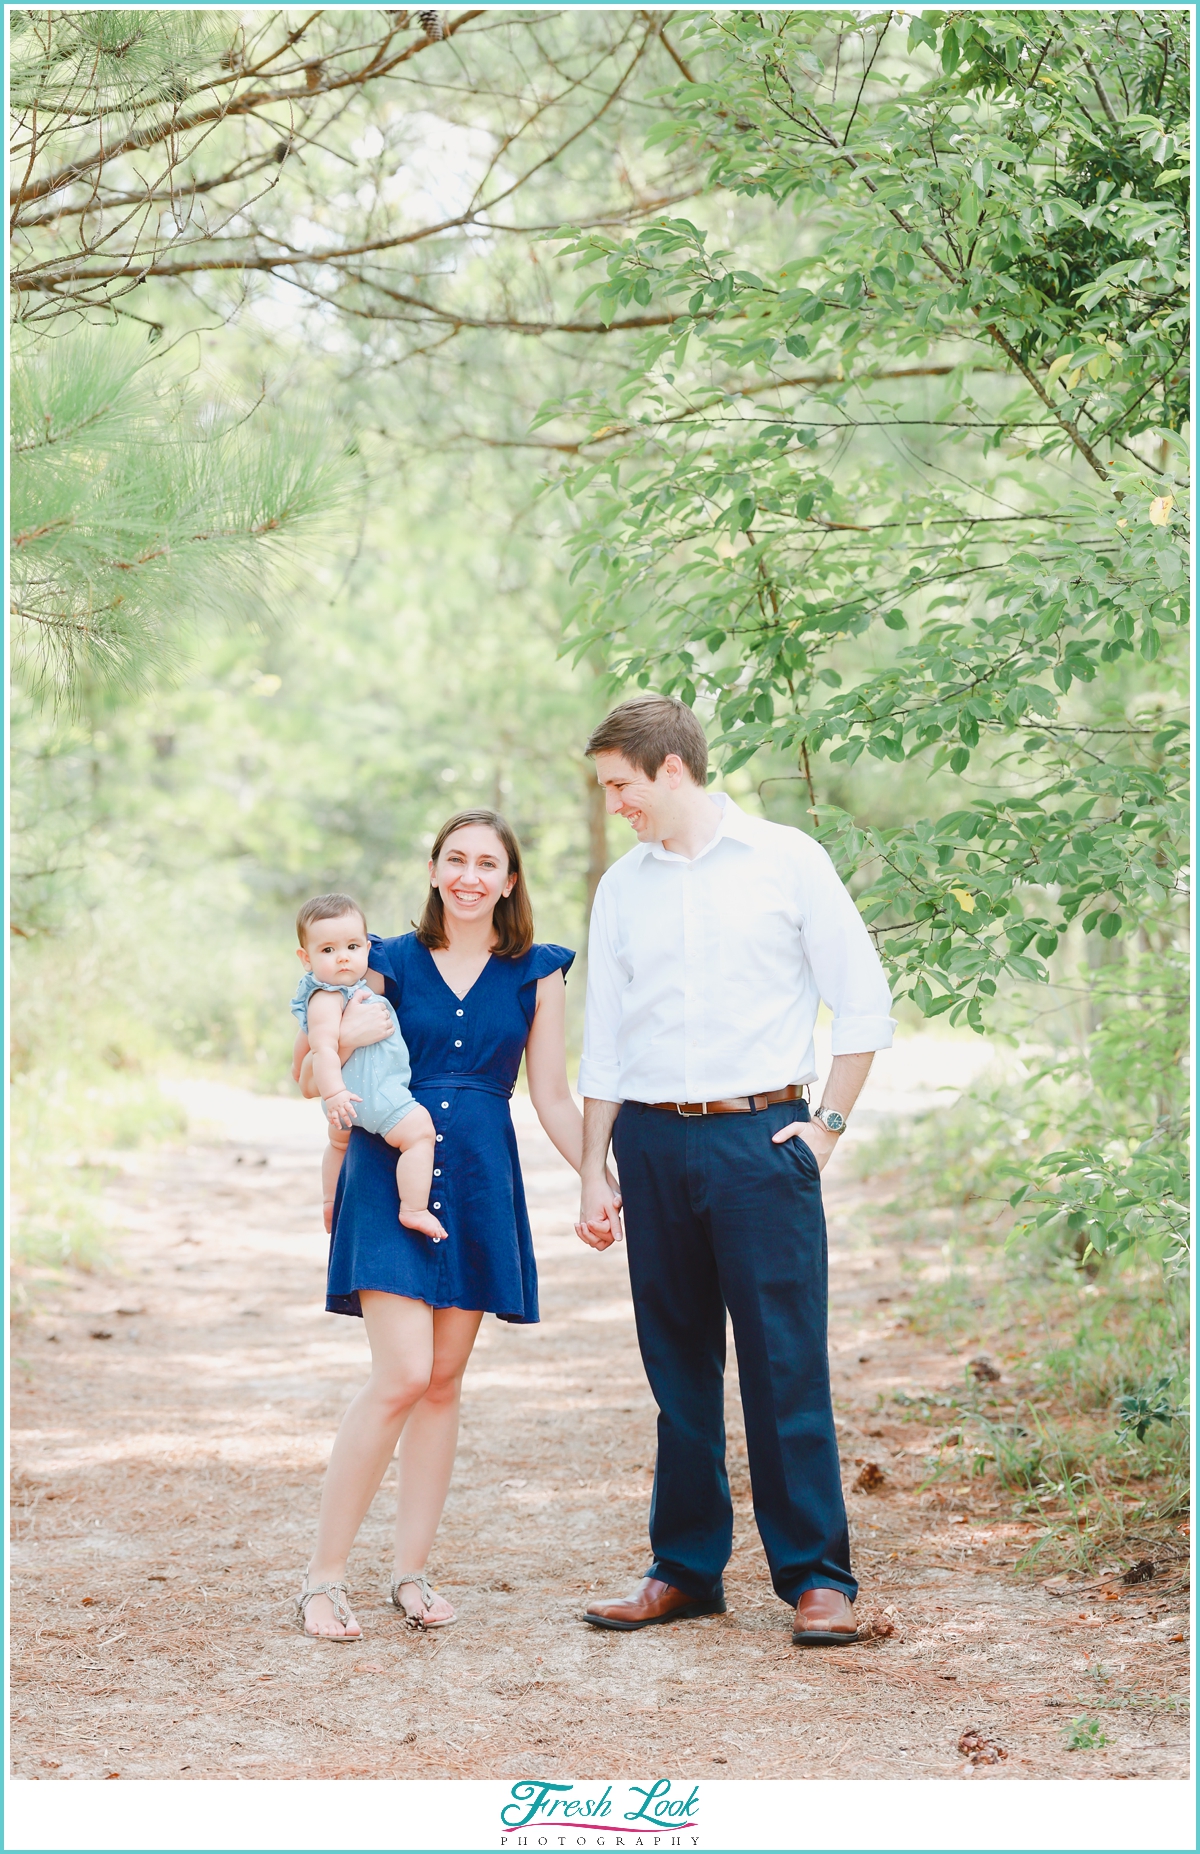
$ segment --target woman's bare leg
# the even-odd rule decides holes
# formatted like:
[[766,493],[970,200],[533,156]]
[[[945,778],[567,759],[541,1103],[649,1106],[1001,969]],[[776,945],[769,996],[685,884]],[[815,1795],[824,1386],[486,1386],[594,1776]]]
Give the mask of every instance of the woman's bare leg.
[[[316,1545],[305,1578],[309,1585],[343,1580],[350,1548],[385,1472],[410,1412],[429,1391],[435,1350],[434,1321],[442,1317],[422,1301],[374,1291],[362,1291],[360,1300],[372,1357],[371,1376],[349,1406],[334,1443],[321,1498]],[[307,1607],[307,1627],[312,1634],[336,1636],[356,1632],[358,1624],[339,1624],[328,1597],[318,1596]],[[481,1315],[459,1315],[477,1323]]]
[[[401,1437],[398,1464],[398,1500],[394,1575],[424,1570],[448,1492],[456,1450],[462,1378],[482,1319],[482,1313],[450,1308],[433,1310],[433,1356],[427,1391],[413,1409]],[[425,1611],[417,1586],[409,1585],[400,1594],[411,1614]],[[426,1613],[431,1622],[454,1615],[451,1607],[440,1596]]]

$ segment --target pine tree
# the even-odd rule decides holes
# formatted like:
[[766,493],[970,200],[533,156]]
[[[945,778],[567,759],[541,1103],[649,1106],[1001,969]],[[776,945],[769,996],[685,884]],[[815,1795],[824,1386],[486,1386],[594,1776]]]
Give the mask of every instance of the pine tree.
[[188,622],[205,613],[228,615],[263,606],[273,565],[293,542],[313,532],[339,503],[347,472],[316,417],[286,416],[264,403],[246,417],[236,405],[215,403],[171,385],[165,365],[143,340],[122,330],[79,328],[16,354],[11,387],[11,570],[14,665],[17,677],[38,701],[73,710],[89,684],[133,693],[180,660]]

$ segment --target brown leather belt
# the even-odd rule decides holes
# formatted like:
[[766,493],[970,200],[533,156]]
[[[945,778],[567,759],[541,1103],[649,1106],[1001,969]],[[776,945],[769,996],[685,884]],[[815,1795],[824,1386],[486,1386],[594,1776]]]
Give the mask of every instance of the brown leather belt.
[[661,1102],[644,1104],[660,1111],[674,1112],[684,1117],[697,1117],[724,1114],[740,1114],[763,1111],[768,1105],[805,1100],[807,1095],[807,1085],[793,1084],[771,1092],[698,1103]]

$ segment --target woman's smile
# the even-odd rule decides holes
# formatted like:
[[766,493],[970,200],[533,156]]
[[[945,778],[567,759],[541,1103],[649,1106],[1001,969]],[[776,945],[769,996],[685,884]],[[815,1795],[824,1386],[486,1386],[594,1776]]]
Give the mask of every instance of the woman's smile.
[[435,865],[431,860],[429,869],[431,884],[440,891],[443,904],[452,914],[464,919],[469,914],[490,915],[499,900],[510,892],[516,876],[509,870],[507,852],[494,831],[487,825],[469,824],[449,833]]

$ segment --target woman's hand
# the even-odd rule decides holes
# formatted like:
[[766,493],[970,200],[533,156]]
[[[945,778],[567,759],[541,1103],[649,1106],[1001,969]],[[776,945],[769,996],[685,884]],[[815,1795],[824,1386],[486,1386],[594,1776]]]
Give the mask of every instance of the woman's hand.
[[353,1051],[382,1041],[396,1034],[384,1001],[364,990],[357,990],[352,995],[341,1016],[338,1038],[338,1056],[343,1065]]
[[620,1192],[612,1177],[611,1171],[606,1168],[603,1183],[592,1182],[585,1178],[582,1182],[580,1218],[575,1225],[575,1233],[585,1245],[601,1251],[624,1239],[620,1214],[621,1202]]

